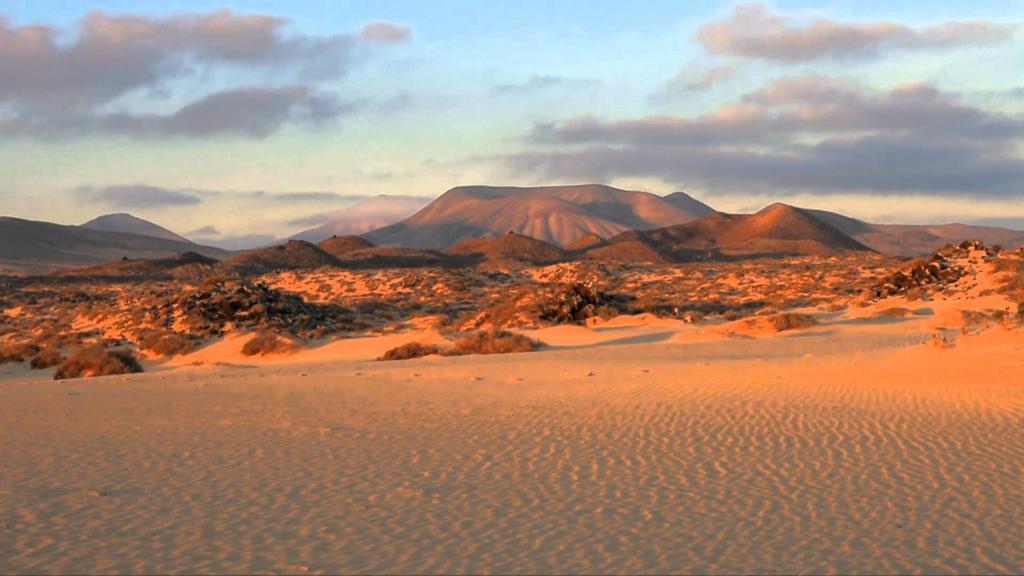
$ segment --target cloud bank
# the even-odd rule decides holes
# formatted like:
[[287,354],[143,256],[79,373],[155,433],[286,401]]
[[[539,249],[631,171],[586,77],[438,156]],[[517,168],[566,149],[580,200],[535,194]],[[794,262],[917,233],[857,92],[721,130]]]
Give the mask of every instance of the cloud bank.
[[1008,39],[1020,29],[1020,24],[983,21],[954,21],[918,28],[891,21],[857,22],[844,22],[823,18],[806,21],[772,12],[761,3],[737,4],[730,15],[721,21],[706,24],[697,29],[696,38],[708,54],[793,63],[825,59],[842,59],[874,56],[889,50],[930,50],[997,43]]
[[[410,28],[382,21],[368,25],[360,32],[313,37],[293,30],[288,20],[276,16],[220,10],[215,12],[155,17],[92,12],[82,17],[73,31],[40,25],[16,26],[0,15],[0,110],[0,130],[7,135],[52,137],[91,134],[198,137],[217,135],[265,137],[291,122],[332,122],[357,106],[317,87],[319,82],[342,77],[353,67],[360,45],[401,42],[411,38]],[[179,82],[218,72],[244,73],[302,80],[290,83],[219,86],[176,108],[140,111],[127,103],[159,96]]]
[[505,164],[516,175],[559,180],[609,180],[621,177],[654,177],[676,185],[697,185],[716,191],[810,190],[827,193],[843,192],[964,194],[993,196],[1024,193],[1024,161],[1016,150],[1024,136],[1024,118],[988,111],[965,102],[957,94],[943,92],[928,84],[909,84],[878,92],[838,78],[809,75],[779,79],[707,114],[695,117],[657,116],[612,122],[586,117],[536,125],[528,137],[529,149],[503,157]]

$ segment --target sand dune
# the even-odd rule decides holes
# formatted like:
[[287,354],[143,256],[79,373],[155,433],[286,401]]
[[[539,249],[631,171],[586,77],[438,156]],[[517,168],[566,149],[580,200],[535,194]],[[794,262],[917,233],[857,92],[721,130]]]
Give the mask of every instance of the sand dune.
[[1021,338],[980,337],[948,351],[925,345],[876,349],[862,336],[837,342],[832,336],[721,341],[694,346],[664,340],[665,327],[608,326],[603,344],[570,344],[525,356],[418,360],[400,364],[356,361],[194,367],[85,382],[44,383],[21,377],[0,384],[1,455],[6,471],[0,480],[0,521],[7,536],[0,540],[0,570],[7,572],[290,572],[333,573],[712,572],[1018,572],[1024,567],[1020,474],[1024,455],[1024,387],[999,375],[1020,372]]
[[[145,360],[146,373],[55,382],[19,366],[0,367],[0,573],[1017,573],[1024,571],[1024,363],[1020,302],[1021,253],[1000,254],[973,243],[944,251],[940,277],[913,275],[919,264],[880,279],[885,296],[850,299],[834,307],[837,292],[820,267],[811,273],[815,285],[835,293],[787,312],[815,318],[782,331],[769,320],[776,311],[739,319],[721,315],[699,323],[646,313],[520,331],[548,345],[535,353],[376,362],[383,351],[412,341],[444,345],[452,336],[439,329],[440,318],[419,317],[405,331],[316,342],[309,349],[248,357],[241,352],[250,335],[239,331],[171,361]],[[742,275],[742,268],[727,263],[711,283],[723,292],[737,290],[756,297],[765,278]],[[768,283],[798,288],[792,270],[774,264]],[[282,273],[275,282],[302,292],[305,273]],[[566,264],[533,269],[533,275],[567,273]],[[710,272],[699,265],[676,268],[684,276]],[[11,321],[30,309],[20,306],[2,310]],[[337,282],[351,282],[355,271],[341,270]],[[353,281],[353,294],[374,291]],[[798,260],[797,269],[810,267],[810,259]]]

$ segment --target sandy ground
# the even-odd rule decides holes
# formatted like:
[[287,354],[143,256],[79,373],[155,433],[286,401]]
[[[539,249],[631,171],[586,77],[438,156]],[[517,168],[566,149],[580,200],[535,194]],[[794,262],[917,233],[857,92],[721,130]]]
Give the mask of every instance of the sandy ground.
[[1024,333],[999,328],[959,338],[947,349],[927,342],[945,313],[940,307],[905,319],[840,318],[805,332],[775,335],[737,333],[729,327],[699,327],[628,317],[596,328],[558,327],[533,333],[553,346],[539,352],[489,357],[434,358],[386,363],[370,360],[402,337],[342,342],[292,358],[256,361],[209,352],[129,377],[53,382],[27,371],[7,370],[0,378],[0,572],[244,572],[335,573],[522,572],[937,573],[1024,573]]

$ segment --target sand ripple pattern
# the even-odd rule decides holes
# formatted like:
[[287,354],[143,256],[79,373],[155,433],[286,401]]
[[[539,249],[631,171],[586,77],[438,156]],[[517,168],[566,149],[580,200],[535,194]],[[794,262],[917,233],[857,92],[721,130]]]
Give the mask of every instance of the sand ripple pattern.
[[75,572],[578,573],[791,573],[1024,573],[1024,386],[973,382],[966,370],[935,385],[926,369],[916,380],[889,381],[859,360],[836,360],[841,377],[822,382],[814,366],[799,359],[736,372],[735,366],[619,359],[602,367],[577,354],[552,352],[550,370],[491,359],[326,367],[308,373],[241,370],[77,383],[5,384],[0,389],[0,572]]

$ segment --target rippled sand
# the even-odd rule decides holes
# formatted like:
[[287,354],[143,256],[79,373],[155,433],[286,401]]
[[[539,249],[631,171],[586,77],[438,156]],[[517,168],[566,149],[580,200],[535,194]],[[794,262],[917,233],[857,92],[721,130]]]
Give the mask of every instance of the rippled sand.
[[826,333],[771,340],[728,341],[698,346],[675,343],[650,330],[618,341],[501,357],[240,367],[204,367],[135,376],[58,383],[15,377],[0,382],[0,572],[759,572],[1024,572],[1024,356],[1020,342],[962,345],[948,351],[921,345],[834,354],[846,345]]

